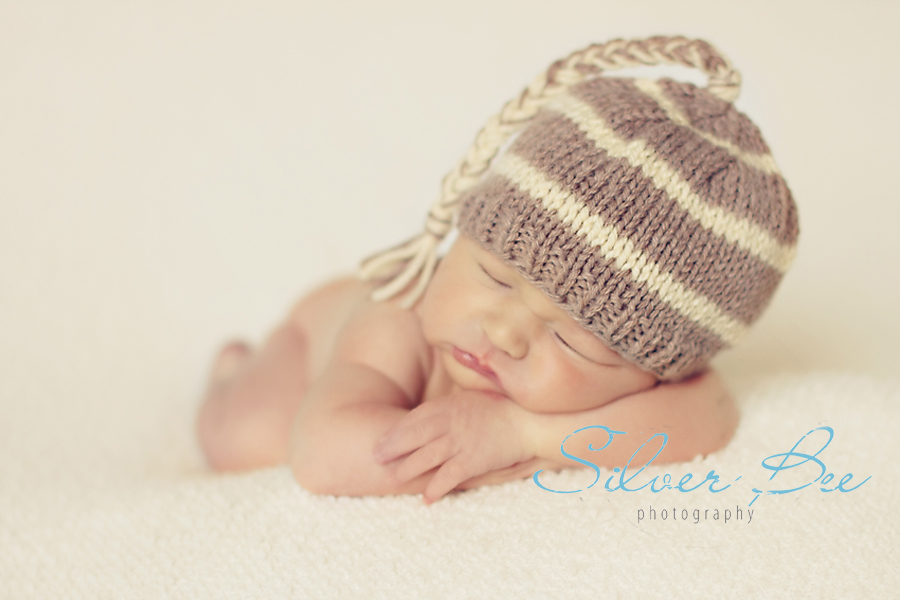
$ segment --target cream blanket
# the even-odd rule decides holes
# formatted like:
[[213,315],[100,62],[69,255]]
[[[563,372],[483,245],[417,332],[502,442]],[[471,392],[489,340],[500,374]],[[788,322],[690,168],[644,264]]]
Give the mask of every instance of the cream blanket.
[[[17,403],[5,403],[0,411],[0,598],[277,598],[486,598],[490,597],[677,598],[892,598],[900,584],[900,536],[892,502],[900,492],[898,480],[900,385],[868,378],[822,374],[768,380],[737,390],[744,417],[734,440],[723,452],[690,463],[647,468],[628,484],[632,488],[668,473],[677,481],[687,472],[696,474],[690,488],[713,469],[730,488],[713,495],[706,486],[693,492],[606,491],[601,487],[611,474],[604,469],[599,484],[580,493],[560,494],[540,490],[531,480],[460,493],[427,508],[418,497],[358,498],[316,497],[297,486],[286,467],[237,476],[218,476],[205,470],[190,434],[191,402],[184,403],[176,426],[139,426],[122,411],[71,414],[40,432],[48,413],[20,407],[41,403],[23,387]],[[845,489],[871,478],[853,492],[822,492],[816,484],[787,495],[762,495],[751,507],[752,489],[788,489],[814,480],[821,472],[812,462],[781,472],[770,482],[762,460],[787,451],[809,430],[826,426],[834,430],[833,442],[817,455],[835,477],[825,488],[834,488],[846,473],[854,474]],[[587,469],[545,475],[540,483],[557,491],[585,488],[596,476]],[[813,455],[829,437],[820,429],[794,450]],[[62,430],[91,432],[79,440]]]

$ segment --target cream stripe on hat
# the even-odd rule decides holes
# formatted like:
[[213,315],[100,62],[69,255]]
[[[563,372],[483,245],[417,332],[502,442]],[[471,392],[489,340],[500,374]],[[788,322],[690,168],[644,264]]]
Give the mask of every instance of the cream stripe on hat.
[[660,85],[654,80],[639,79],[634,81],[635,87],[654,100],[666,114],[672,122],[689,129],[694,133],[709,142],[724,149],[737,159],[754,168],[768,174],[781,174],[771,154],[767,153],[754,153],[745,151],[730,141],[718,137],[694,127],[686,117],[665,94]]
[[615,228],[603,221],[599,216],[591,214],[588,207],[524,160],[508,151],[494,162],[490,170],[503,176],[519,188],[543,204],[545,209],[555,211],[559,219],[570,226],[577,235],[583,236],[589,244],[600,249],[605,258],[614,262],[617,269],[629,272],[634,280],[646,285],[666,303],[683,315],[718,335],[726,344],[733,345],[746,333],[747,326],[723,313],[716,304],[682,285],[650,259],[626,237],[618,234]]
[[690,184],[641,140],[625,141],[587,104],[568,94],[563,94],[554,99],[547,109],[558,112],[576,124],[596,145],[614,157],[626,159],[632,166],[640,168],[643,172],[658,188],[663,190],[704,227],[721,236],[762,260],[783,274],[792,262],[795,252],[795,246],[781,244],[762,228],[751,221],[737,216],[719,207],[710,205],[692,190]]

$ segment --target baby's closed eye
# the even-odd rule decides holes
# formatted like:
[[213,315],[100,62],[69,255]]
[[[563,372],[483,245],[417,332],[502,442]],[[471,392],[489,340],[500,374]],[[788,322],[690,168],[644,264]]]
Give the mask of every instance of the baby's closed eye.
[[574,345],[570,343],[561,335],[557,332],[553,330],[553,334],[558,341],[569,351],[581,359],[590,363],[604,367],[621,367],[625,365],[611,359],[592,358],[591,356],[596,354],[596,352],[582,352]]
[[572,351],[580,356],[584,356],[564,339],[558,332],[554,332],[554,336],[564,345]]
[[484,265],[479,264],[480,268],[485,275],[495,283],[502,287],[506,288],[510,288],[511,286],[503,282],[498,279],[485,269]]

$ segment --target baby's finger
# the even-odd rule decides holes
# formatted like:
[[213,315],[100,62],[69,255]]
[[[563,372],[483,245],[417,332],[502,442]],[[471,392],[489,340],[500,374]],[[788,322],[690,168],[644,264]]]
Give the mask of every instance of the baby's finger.
[[414,413],[410,413],[396,424],[379,440],[372,452],[377,463],[384,464],[394,460],[424,446],[447,432],[449,425],[446,419],[442,419],[437,415],[418,416],[407,422],[403,422]]
[[445,435],[423,446],[401,461],[393,475],[399,483],[404,483],[445,463],[454,454],[451,437]]
[[427,505],[436,501],[451,491],[459,484],[482,473],[473,462],[458,454],[445,462],[435,474],[427,486],[423,496]]

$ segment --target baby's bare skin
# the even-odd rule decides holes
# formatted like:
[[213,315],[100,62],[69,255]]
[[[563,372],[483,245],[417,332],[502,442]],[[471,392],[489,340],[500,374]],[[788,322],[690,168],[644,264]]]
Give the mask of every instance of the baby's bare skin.
[[[289,463],[299,482],[310,491],[349,495],[424,492],[426,501],[434,501],[448,491],[529,476],[537,469],[581,466],[562,457],[558,447],[565,436],[582,426],[601,425],[633,433],[598,455],[587,451],[587,444],[604,445],[600,435],[583,439],[580,449],[566,449],[601,466],[623,465],[648,436],[665,429],[671,440],[656,462],[688,459],[724,447],[737,425],[737,411],[719,379],[711,372],[678,384],[657,385],[655,378],[616,355],[510,267],[461,235],[439,266],[423,298],[410,310],[401,309],[397,300],[374,304],[368,297],[374,286],[349,277],[331,281],[301,300],[258,352],[234,343],[220,353],[198,421],[198,437],[212,467],[222,470],[243,470]],[[658,446],[638,456],[648,460]]]

